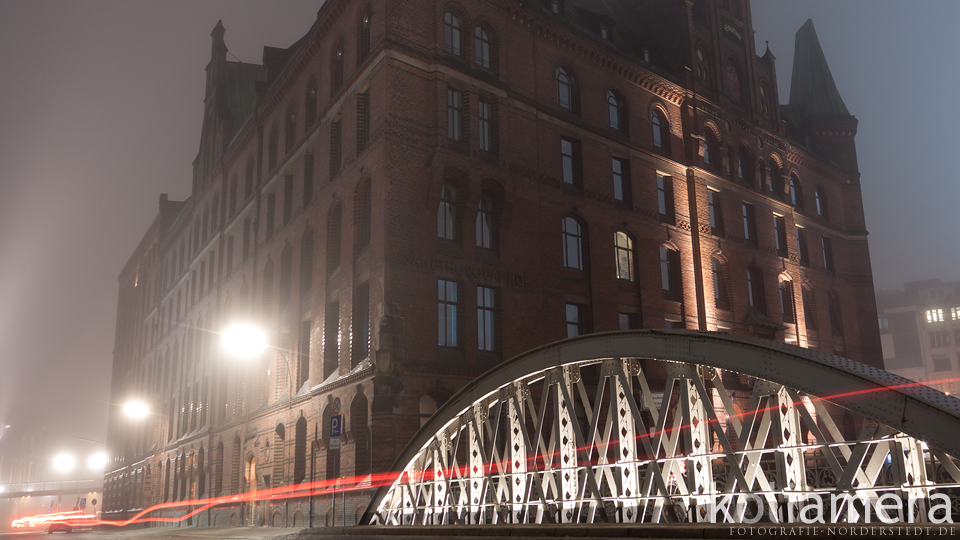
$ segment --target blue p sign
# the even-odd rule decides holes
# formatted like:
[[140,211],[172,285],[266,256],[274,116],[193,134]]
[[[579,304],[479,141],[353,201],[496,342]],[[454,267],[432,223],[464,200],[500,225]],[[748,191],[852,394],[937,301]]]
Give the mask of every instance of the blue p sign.
[[342,415],[337,414],[331,416],[330,427],[330,438],[338,438],[341,436],[342,428]]

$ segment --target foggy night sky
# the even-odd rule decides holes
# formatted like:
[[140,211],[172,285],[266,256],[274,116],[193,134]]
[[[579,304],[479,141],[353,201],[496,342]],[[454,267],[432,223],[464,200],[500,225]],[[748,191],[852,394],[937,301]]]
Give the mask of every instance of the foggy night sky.
[[[198,152],[210,33],[219,18],[225,23],[228,59],[260,63],[264,46],[288,47],[307,32],[324,0],[86,1],[0,0],[0,424],[39,424],[58,434],[49,454],[66,447],[89,453],[94,448],[76,442],[77,437],[105,441],[119,273],[157,213],[160,192],[180,201],[190,195],[193,160]],[[758,54],[763,54],[767,39],[777,60],[780,101],[788,101],[795,32],[811,17],[842,97],[860,123],[857,144],[876,288],[891,289],[907,281],[931,278],[960,280],[960,257],[956,237],[960,184],[951,172],[957,155],[958,112],[954,94],[960,86],[960,64],[956,61],[955,22],[960,19],[960,1],[821,0],[753,0],[753,20]]]

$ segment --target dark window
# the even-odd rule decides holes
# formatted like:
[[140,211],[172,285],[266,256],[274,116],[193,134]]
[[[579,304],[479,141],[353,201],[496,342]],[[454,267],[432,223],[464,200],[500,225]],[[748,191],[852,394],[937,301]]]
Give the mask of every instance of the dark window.
[[567,338],[577,337],[586,333],[585,322],[585,307],[581,305],[571,303],[567,303],[565,308],[566,318]]
[[478,349],[482,351],[494,351],[496,347],[496,292],[493,288],[477,286],[478,324]]
[[342,133],[340,120],[339,119],[330,123],[330,178],[332,179],[338,175],[341,167],[341,135]]
[[788,257],[789,253],[787,242],[787,238],[785,218],[786,217],[774,214],[773,217],[777,254],[781,257]]
[[293,480],[294,484],[299,484],[303,482],[306,476],[306,461],[307,439],[307,421],[302,415],[297,421],[295,429],[295,446],[294,469]]
[[950,371],[952,368],[951,361],[949,356],[939,355],[933,355],[933,366],[935,372]]
[[457,196],[455,188],[449,183],[444,183],[442,187],[437,217],[438,229],[438,237],[445,240],[456,241],[458,232],[457,221]]
[[815,187],[815,202],[816,210],[817,214],[823,217],[828,219],[829,215],[827,201],[826,196],[824,192],[820,186]]
[[300,294],[302,296],[312,290],[313,266],[313,232],[309,228],[303,235],[301,239],[300,250]]
[[274,285],[274,266],[272,260],[268,259],[263,270],[262,308],[262,312],[265,317],[269,316],[272,311],[272,305]]
[[285,152],[288,153],[292,150],[296,139],[296,115],[295,110],[291,107],[287,113],[285,119]]
[[704,138],[704,143],[703,160],[705,165],[708,170],[717,171],[719,170],[721,161],[719,150],[719,143],[716,137],[711,130],[707,129]]
[[624,159],[616,158],[612,158],[612,170],[613,180],[614,198],[628,206],[632,204],[630,175],[629,166],[629,161]]
[[476,64],[485,69],[491,69],[491,41],[488,32],[483,28],[478,26],[475,30],[475,60]]
[[680,272],[681,272],[679,252],[661,244],[660,251],[661,284],[664,297],[673,300],[680,300],[682,292]]
[[368,182],[361,186],[356,195],[355,208],[356,215],[355,236],[355,255],[357,255],[370,245],[371,231],[371,184]]
[[496,152],[496,119],[494,113],[494,107],[492,103],[480,100],[478,108],[478,120],[479,132],[478,134],[479,148],[484,151],[494,153]]
[[250,236],[251,224],[250,219],[245,219],[243,226],[243,234],[242,257],[242,262],[246,262],[249,256],[250,252]]
[[288,247],[283,252],[281,256],[280,273],[279,302],[280,306],[282,307],[288,304],[292,295],[292,249]]
[[803,210],[803,201],[801,188],[799,179],[792,175],[789,177],[789,200],[792,206],[800,210]]
[[486,194],[482,194],[480,200],[476,223],[476,246],[487,249],[495,249],[495,230],[493,208],[493,203],[491,197]]
[[573,75],[564,67],[559,67],[556,71],[557,94],[558,104],[561,108],[576,112],[578,111],[577,102],[577,92],[576,81]]
[[235,214],[236,210],[238,191],[238,184],[236,176],[234,175],[231,180],[230,186],[229,197],[229,216],[231,217]]
[[617,272],[617,278],[621,280],[630,281],[634,280],[633,242],[629,235],[622,231],[615,232],[615,241]]
[[719,192],[708,189],[707,193],[709,221],[711,232],[714,236],[723,236],[723,230],[722,207]]
[[626,122],[626,112],[623,100],[618,93],[612,90],[608,90],[607,96],[608,114],[608,118],[610,127],[621,132],[626,132],[627,125]]
[[254,158],[250,157],[247,162],[245,173],[245,189],[244,193],[245,199],[249,199],[253,195],[254,181],[254,164],[253,159]]
[[715,304],[718,309],[729,309],[729,299],[728,299],[726,282],[723,265],[719,259],[713,257],[712,262],[712,276]]
[[830,291],[828,294],[828,307],[830,319],[831,330],[833,335],[842,336],[843,332],[842,317],[840,309],[840,302],[839,297],[835,291]]
[[748,304],[762,313],[766,314],[766,303],[764,294],[763,275],[761,271],[755,267],[747,267]]
[[297,362],[297,369],[296,390],[298,390],[306,383],[309,378],[310,366],[311,326],[311,320],[306,320],[300,322],[299,351]]
[[323,378],[325,379],[337,371],[339,362],[339,350],[340,310],[339,301],[335,300],[326,304],[325,310],[324,331],[324,347]]
[[370,321],[370,311],[369,284],[365,283],[356,287],[354,293],[352,309],[353,309],[353,329],[352,358],[351,367],[354,367],[369,355]]
[[334,52],[331,64],[331,97],[333,97],[343,84],[344,70],[344,57],[343,43],[341,40]]
[[370,136],[370,96],[369,91],[357,95],[357,151],[358,153],[369,144]]
[[234,254],[234,236],[232,235],[227,238],[226,255],[226,269],[225,271],[227,276],[232,274]]
[[438,345],[445,347],[456,347],[458,344],[458,286],[457,282],[439,279],[438,282]]
[[637,321],[639,316],[635,313],[628,313],[620,312],[618,315],[618,326],[619,330],[627,330],[638,329]]
[[582,228],[579,222],[575,218],[567,217],[562,220],[563,249],[564,267],[577,270],[583,270]]
[[459,18],[448,11],[444,16],[444,29],[445,51],[449,54],[459,57],[461,56],[461,27]]
[[654,109],[651,113],[651,119],[654,147],[662,149],[665,151],[669,151],[669,126],[662,112],[658,109]]
[[832,272],[834,271],[834,259],[832,247],[832,239],[827,237],[821,237],[821,242],[822,246],[824,267],[827,271]]
[[275,225],[275,194],[273,192],[267,196],[266,207],[265,232],[265,237],[268,241],[273,237]]
[[581,174],[580,145],[579,141],[563,138],[561,141],[562,167],[562,176],[564,184],[580,187],[581,183]]
[[284,181],[284,188],[282,216],[282,221],[284,226],[288,225],[292,219],[293,201],[293,183],[294,179],[292,175],[286,175]]
[[314,192],[314,185],[315,165],[314,154],[311,152],[306,152],[304,158],[303,192],[302,196],[303,200],[303,206],[305,207],[313,200]]
[[784,180],[782,171],[777,162],[771,159],[770,164],[770,184],[769,188],[775,198],[783,200],[784,195]]
[[354,399],[350,409],[351,419],[351,427],[355,440],[355,476],[361,478],[370,474],[371,470],[372,442],[370,435],[370,429],[368,425],[368,401],[364,395],[358,394]]
[[661,222],[673,224],[675,219],[675,209],[673,193],[673,185],[672,178],[658,174],[657,177],[657,195],[659,219]]
[[369,7],[364,15],[361,21],[359,33],[358,61],[357,59],[358,66],[371,54],[371,11]]
[[278,158],[279,136],[278,126],[274,125],[270,132],[268,144],[268,171],[272,171],[276,167]]
[[814,292],[810,287],[804,286],[801,289],[802,301],[804,313],[804,323],[808,332],[818,330],[817,322],[816,305]]
[[739,179],[752,186],[756,181],[753,158],[748,148],[741,145],[738,149],[738,170],[737,175]]
[[784,279],[781,277],[779,281],[779,292],[782,318],[783,322],[791,323],[795,322],[794,303],[793,285],[792,281]]
[[334,271],[340,267],[341,260],[342,222],[342,209],[341,205],[337,204],[329,211],[327,223],[327,277],[334,273]]
[[801,266],[808,267],[810,263],[806,229],[800,227],[796,227],[798,256]]
[[447,95],[448,109],[447,107],[448,117],[448,138],[453,141],[458,142],[462,142],[463,138],[463,125],[462,106],[463,96],[461,91],[450,88],[448,88]]
[[305,95],[305,116],[304,127],[306,133],[317,119],[317,106],[318,90],[316,80],[311,80],[307,87]]
[[748,244],[756,246],[758,242],[756,230],[755,214],[755,210],[753,205],[743,202],[742,206],[743,232],[744,238]]

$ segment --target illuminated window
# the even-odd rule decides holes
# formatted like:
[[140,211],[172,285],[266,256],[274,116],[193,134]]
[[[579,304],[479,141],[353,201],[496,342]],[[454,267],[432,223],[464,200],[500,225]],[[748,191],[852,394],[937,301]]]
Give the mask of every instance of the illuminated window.
[[457,56],[461,56],[461,27],[459,18],[448,11],[444,17],[444,27],[445,49],[447,53]]
[[951,320],[958,320],[959,317],[960,319],[960,307],[953,307],[955,308],[950,308],[951,318]]
[[[926,310],[926,318],[928,323],[939,322],[943,322],[944,318],[943,309],[933,309],[929,310]],[[952,320],[956,320],[957,313],[955,310],[959,308],[952,308],[951,311]]]
[[632,239],[624,232],[618,230],[615,234],[615,238],[617,270],[617,278],[621,280],[632,281],[634,273],[633,250]]

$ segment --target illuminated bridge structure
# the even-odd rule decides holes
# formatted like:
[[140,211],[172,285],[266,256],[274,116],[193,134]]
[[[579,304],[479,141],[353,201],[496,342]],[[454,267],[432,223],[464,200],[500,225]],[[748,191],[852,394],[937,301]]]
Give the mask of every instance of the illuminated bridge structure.
[[[552,523],[788,522],[800,521],[799,514],[816,494],[827,502],[826,522],[874,520],[923,521],[960,510],[960,470],[952,456],[960,456],[960,400],[882,370],[840,357],[776,342],[731,335],[671,330],[645,330],[596,334],[559,342],[522,354],[488,372],[455,395],[426,423],[402,453],[393,470],[403,471],[395,482],[378,490],[363,521],[369,524],[422,525],[462,525]],[[889,509],[890,498],[887,493],[901,501],[900,508]],[[835,513],[829,506],[831,494],[837,497]]]

